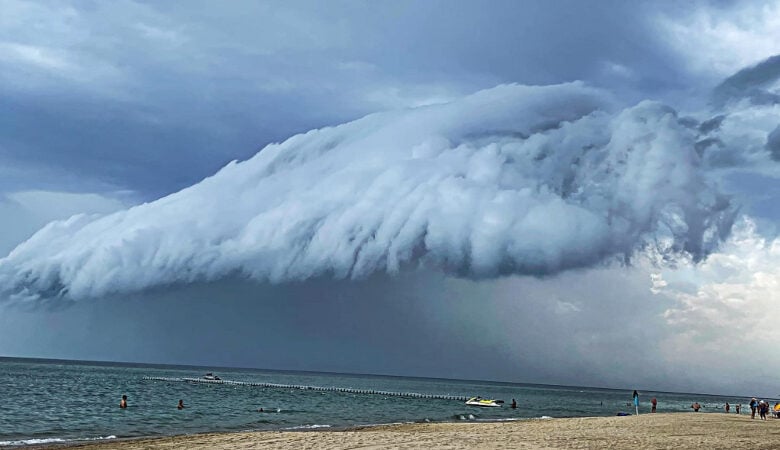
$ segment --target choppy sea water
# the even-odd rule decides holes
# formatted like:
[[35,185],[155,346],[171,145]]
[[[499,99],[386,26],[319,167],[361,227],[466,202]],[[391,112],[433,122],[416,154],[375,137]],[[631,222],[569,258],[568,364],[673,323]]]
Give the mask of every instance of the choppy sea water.
[[[6,447],[50,443],[230,431],[261,430],[334,429],[391,423],[469,421],[496,421],[585,416],[611,416],[621,412],[632,412],[631,391],[582,387],[570,387],[456,380],[198,367],[164,366],[0,358],[0,446]],[[504,406],[499,408],[469,407],[462,401],[323,391],[144,380],[143,377],[201,377],[210,371],[225,380],[443,395],[472,396],[505,400]],[[688,412],[693,401],[703,404],[703,412],[721,412],[725,402],[746,406],[748,399],[724,396],[641,391],[640,413],[650,413],[650,397],[658,398],[658,412]],[[128,408],[121,410],[118,406],[122,394],[128,395]],[[180,398],[187,408],[179,411],[176,407]],[[513,398],[517,401],[518,409],[508,407]]]

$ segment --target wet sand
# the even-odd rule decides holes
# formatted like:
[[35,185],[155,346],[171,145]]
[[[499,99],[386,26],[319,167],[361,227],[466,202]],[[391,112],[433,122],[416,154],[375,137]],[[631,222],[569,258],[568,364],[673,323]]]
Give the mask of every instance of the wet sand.
[[749,415],[713,413],[675,413],[671,414],[645,414],[638,416],[553,419],[492,423],[443,423],[392,425],[344,431],[294,431],[215,433],[148,439],[126,440],[71,445],[67,448],[98,450],[179,449],[255,449],[266,448],[289,449],[409,449],[427,448],[454,449],[479,448],[532,449],[668,449],[691,448],[723,449],[746,448],[780,449],[780,419],[751,420]]

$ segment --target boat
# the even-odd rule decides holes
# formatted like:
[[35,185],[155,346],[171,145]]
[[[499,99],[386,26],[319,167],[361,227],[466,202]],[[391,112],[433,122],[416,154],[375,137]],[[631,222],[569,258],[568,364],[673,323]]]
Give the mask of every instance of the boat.
[[470,406],[491,407],[500,407],[505,402],[502,400],[484,399],[480,397],[472,397],[465,402],[465,404]]
[[208,380],[215,381],[220,380],[220,378],[212,373],[207,373],[203,378],[204,380]]

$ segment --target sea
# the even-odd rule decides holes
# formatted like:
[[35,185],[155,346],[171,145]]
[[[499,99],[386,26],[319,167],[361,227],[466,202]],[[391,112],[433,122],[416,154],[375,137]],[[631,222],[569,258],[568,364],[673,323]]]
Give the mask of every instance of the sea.
[[[621,413],[635,413],[631,390],[585,387],[369,375],[275,371],[271,370],[5,358],[0,358],[0,447],[21,447],[33,445],[216,432],[263,430],[334,430],[385,424],[424,422],[461,422],[543,420],[554,418],[586,416],[612,416]],[[639,414],[650,412],[650,398],[657,397],[659,412],[690,412],[693,402],[703,405],[702,412],[722,412],[725,403],[746,405],[748,398],[699,394],[640,391]],[[462,399],[447,399],[446,396],[463,397],[477,396],[505,401],[502,406],[490,408],[467,406]],[[242,382],[248,384],[228,384],[152,380],[148,378],[182,379],[191,378],[202,379],[206,373],[212,373],[222,380]],[[127,395],[128,408],[119,409],[121,395]],[[296,387],[261,387],[250,383],[283,385]],[[185,409],[177,409],[178,400],[183,400]],[[513,398],[517,402],[516,410],[510,407]]]

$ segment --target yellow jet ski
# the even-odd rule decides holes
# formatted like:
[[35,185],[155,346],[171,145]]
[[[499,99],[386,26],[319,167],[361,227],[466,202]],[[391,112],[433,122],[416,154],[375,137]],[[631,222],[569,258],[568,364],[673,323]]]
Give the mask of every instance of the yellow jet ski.
[[493,407],[500,407],[505,402],[502,400],[484,399],[480,397],[472,397],[465,402],[465,404],[470,406]]

